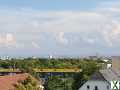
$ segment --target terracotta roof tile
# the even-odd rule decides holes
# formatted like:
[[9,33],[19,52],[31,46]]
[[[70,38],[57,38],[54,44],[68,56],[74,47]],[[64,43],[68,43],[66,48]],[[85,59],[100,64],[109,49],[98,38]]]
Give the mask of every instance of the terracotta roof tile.
[[15,90],[14,84],[15,85],[20,81],[24,81],[28,76],[28,74],[24,73],[26,74],[18,74],[10,76],[0,76],[0,90]]

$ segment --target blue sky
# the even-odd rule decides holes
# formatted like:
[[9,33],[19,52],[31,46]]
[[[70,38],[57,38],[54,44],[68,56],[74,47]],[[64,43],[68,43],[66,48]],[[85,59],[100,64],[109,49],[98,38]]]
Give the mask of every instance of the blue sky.
[[32,8],[40,10],[83,10],[87,9],[85,10],[96,7],[97,5],[103,1],[106,1],[104,0],[22,0],[18,1],[14,0],[1,0],[0,3],[1,6],[5,7],[18,8],[18,7],[22,8],[20,7],[27,8],[25,7]]
[[2,56],[6,55],[11,56],[46,56],[50,55],[57,56],[77,56],[96,55],[94,54],[98,53],[101,55],[119,55],[120,53],[120,19],[120,1],[118,0],[0,0],[0,50],[1,48],[0,55]]

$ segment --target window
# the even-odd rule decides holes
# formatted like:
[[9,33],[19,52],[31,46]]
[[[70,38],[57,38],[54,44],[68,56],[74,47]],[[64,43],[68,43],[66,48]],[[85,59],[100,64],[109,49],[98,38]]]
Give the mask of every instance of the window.
[[109,90],[109,86],[107,86],[107,90]]
[[95,86],[95,90],[98,90],[98,88],[99,87]]
[[88,86],[87,84],[87,90],[91,89],[90,88],[89,84]]

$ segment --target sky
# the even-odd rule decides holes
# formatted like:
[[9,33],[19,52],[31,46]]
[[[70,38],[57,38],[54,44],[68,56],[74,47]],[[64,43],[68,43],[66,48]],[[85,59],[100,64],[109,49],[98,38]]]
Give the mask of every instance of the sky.
[[0,56],[12,56],[16,57],[21,56],[27,57],[28,56],[47,56],[51,55],[56,56],[72,56],[74,57],[79,56],[83,56],[96,55],[96,53],[102,55],[120,55],[120,0],[0,0]]

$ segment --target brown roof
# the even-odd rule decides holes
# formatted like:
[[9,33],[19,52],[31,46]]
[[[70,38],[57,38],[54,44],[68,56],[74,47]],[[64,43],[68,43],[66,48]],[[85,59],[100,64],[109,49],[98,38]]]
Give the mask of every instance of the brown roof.
[[15,85],[20,81],[24,81],[26,78],[27,80],[28,74],[24,73],[25,74],[18,74],[10,76],[0,76],[0,90],[15,90],[14,84]]

